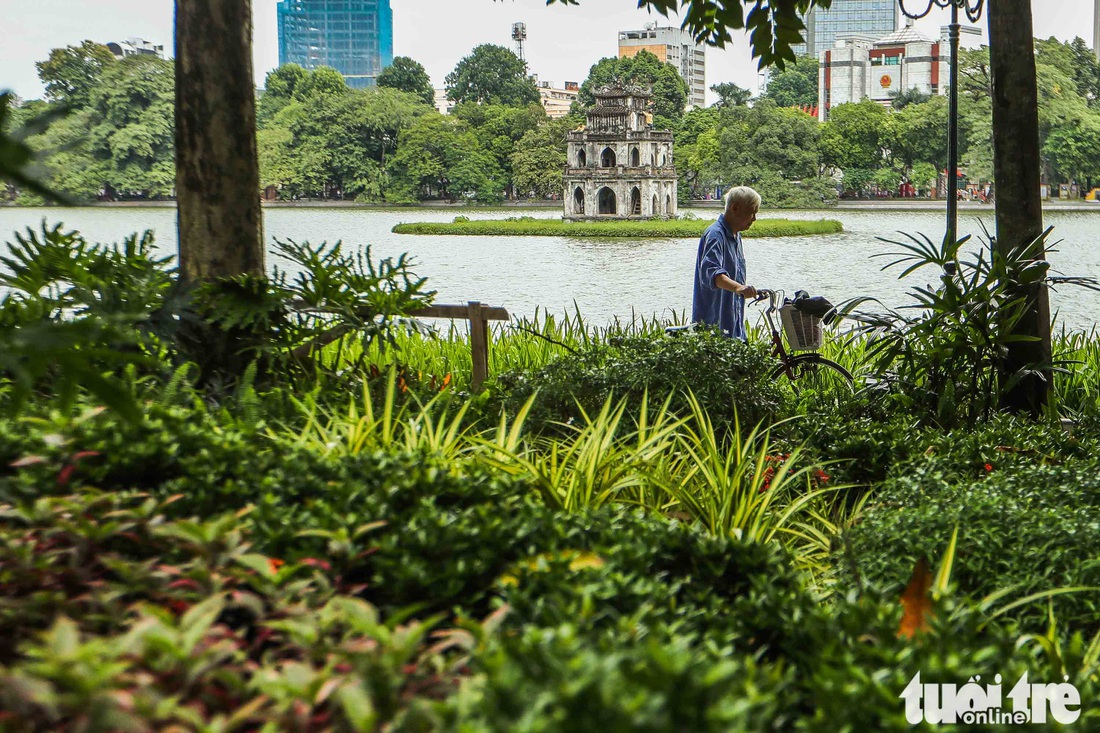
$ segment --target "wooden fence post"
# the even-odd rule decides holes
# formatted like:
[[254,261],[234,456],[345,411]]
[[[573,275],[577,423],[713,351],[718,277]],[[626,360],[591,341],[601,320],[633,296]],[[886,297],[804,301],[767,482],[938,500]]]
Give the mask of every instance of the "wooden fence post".
[[488,328],[488,321],[493,320],[507,321],[510,317],[508,311],[502,307],[487,306],[478,301],[468,301],[467,305],[449,304],[434,305],[412,311],[408,315],[419,318],[440,318],[457,319],[464,318],[468,320],[472,362],[471,389],[477,389],[488,377],[488,359],[491,334]]
[[472,355],[472,369],[471,388],[476,391],[488,376],[488,333],[486,320],[482,313],[482,304],[477,301],[468,301],[468,316]]

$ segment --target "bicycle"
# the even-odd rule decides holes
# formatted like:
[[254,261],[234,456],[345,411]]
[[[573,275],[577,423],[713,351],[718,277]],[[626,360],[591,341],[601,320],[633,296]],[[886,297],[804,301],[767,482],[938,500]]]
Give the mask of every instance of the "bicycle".
[[[769,374],[769,378],[776,379],[785,374],[792,383],[799,378],[815,375],[823,369],[833,371],[842,377],[848,385],[854,387],[854,377],[844,366],[815,352],[820,347],[822,338],[822,318],[801,312],[790,305],[779,305],[783,298],[783,291],[759,289],[757,297],[749,303],[754,304],[763,300],[770,301],[764,312],[766,322],[770,332],[773,348],[772,353],[780,362]],[[698,324],[692,324],[665,327],[666,334],[673,336],[693,331]],[[780,313],[780,320],[790,345],[790,351],[784,344],[783,337],[775,322],[775,313]]]
[[[821,318],[798,310],[791,304],[782,305],[783,291],[760,289],[753,303],[768,300],[764,315],[771,336],[773,347],[772,353],[780,362],[769,375],[773,380],[785,374],[791,382],[803,377],[816,375],[823,369],[830,370],[840,375],[850,386],[854,386],[854,377],[847,369],[838,363],[822,356],[815,351],[821,347],[822,335]],[[780,324],[790,346],[790,350],[785,347],[783,337],[775,322],[775,313],[779,313]]]

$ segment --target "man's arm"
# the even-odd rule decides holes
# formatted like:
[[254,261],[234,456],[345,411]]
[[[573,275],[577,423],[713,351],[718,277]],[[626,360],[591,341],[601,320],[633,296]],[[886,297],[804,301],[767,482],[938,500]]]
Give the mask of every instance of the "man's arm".
[[757,290],[752,286],[739,283],[731,279],[725,272],[716,274],[713,281],[714,286],[725,290],[730,291],[747,299],[752,299],[757,297]]

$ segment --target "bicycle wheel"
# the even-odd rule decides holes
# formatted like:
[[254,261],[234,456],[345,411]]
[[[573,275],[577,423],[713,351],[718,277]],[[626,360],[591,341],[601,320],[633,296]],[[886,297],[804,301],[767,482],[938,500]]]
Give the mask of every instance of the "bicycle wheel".
[[814,376],[831,371],[839,375],[850,387],[854,385],[854,379],[851,373],[839,363],[823,357],[816,353],[802,353],[790,357],[787,362],[779,365],[772,371],[771,376],[774,379],[784,375],[789,375],[792,380],[797,380],[804,377]]

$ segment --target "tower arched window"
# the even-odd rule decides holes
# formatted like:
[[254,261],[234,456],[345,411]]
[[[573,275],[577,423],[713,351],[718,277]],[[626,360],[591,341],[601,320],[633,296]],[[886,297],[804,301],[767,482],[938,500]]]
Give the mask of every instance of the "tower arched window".
[[599,190],[597,197],[598,205],[598,213],[601,215],[615,215],[617,212],[615,192],[607,186]]
[[601,154],[600,163],[601,167],[610,168],[616,166],[616,159],[615,152],[610,147],[606,147]]

